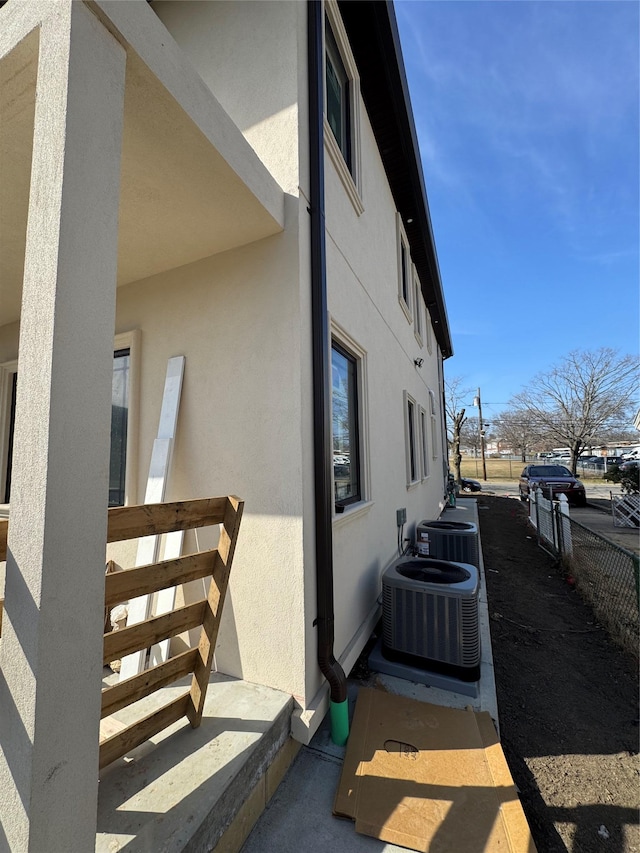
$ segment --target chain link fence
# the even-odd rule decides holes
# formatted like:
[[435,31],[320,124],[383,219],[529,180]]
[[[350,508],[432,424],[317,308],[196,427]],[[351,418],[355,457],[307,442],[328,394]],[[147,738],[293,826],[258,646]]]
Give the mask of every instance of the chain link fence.
[[583,598],[591,607],[597,620],[605,627],[613,640],[633,655],[638,656],[640,647],[640,560],[637,555],[619,546],[571,518],[565,496],[556,502],[546,499],[539,490],[533,490],[529,510],[530,521],[537,531],[538,543],[546,550],[562,560],[568,573],[575,581],[576,587]]
[[590,604],[597,619],[607,630],[614,641],[631,653],[638,656],[640,637],[639,625],[640,563],[638,556],[624,549],[567,516],[560,516],[556,509],[556,519],[562,518],[558,528],[560,550],[564,564],[574,579],[581,596]]

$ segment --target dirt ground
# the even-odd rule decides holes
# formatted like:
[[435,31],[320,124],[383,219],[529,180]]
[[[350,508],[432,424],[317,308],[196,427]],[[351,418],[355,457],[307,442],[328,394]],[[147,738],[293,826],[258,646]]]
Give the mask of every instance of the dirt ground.
[[525,506],[514,498],[477,495],[486,575],[502,744],[539,852],[549,853],[640,853],[640,782],[637,663],[613,644],[574,589],[566,582],[560,566],[538,546],[527,520]]

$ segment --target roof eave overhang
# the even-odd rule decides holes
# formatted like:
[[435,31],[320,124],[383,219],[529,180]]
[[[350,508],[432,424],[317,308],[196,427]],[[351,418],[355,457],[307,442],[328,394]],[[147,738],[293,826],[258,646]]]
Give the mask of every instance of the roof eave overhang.
[[432,319],[435,335],[444,359],[453,355],[451,338],[419,151],[393,3],[387,0],[338,0],[341,14],[359,72],[361,92],[397,209],[401,216],[410,246],[411,254],[420,280],[424,298]]

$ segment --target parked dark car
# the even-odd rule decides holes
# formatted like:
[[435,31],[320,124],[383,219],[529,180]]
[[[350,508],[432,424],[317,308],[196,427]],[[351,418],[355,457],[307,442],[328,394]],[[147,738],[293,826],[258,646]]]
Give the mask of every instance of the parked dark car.
[[565,494],[569,503],[578,506],[586,506],[586,493],[583,484],[563,465],[537,465],[533,464],[524,467],[519,483],[519,491],[521,500],[527,500],[531,489],[538,486],[546,498],[555,499],[561,494]]
[[640,460],[634,459],[629,459],[622,462],[619,467],[619,470],[626,473],[640,466]]
[[481,484],[477,480],[461,477],[460,483],[460,487],[463,492],[467,493],[476,492],[480,492],[482,488]]
[[[625,460],[620,456],[607,456],[606,461],[607,467],[616,466],[621,464]],[[600,456],[596,458],[594,463],[595,467],[600,468],[604,468],[605,462],[605,457]]]

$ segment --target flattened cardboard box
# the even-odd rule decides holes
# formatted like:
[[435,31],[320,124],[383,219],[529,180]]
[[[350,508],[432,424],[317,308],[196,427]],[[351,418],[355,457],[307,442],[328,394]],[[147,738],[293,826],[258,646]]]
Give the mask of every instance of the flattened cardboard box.
[[334,802],[334,815],[354,819],[356,831],[394,844],[429,853],[537,853],[490,715],[442,707],[362,687],[359,692],[341,778]]

